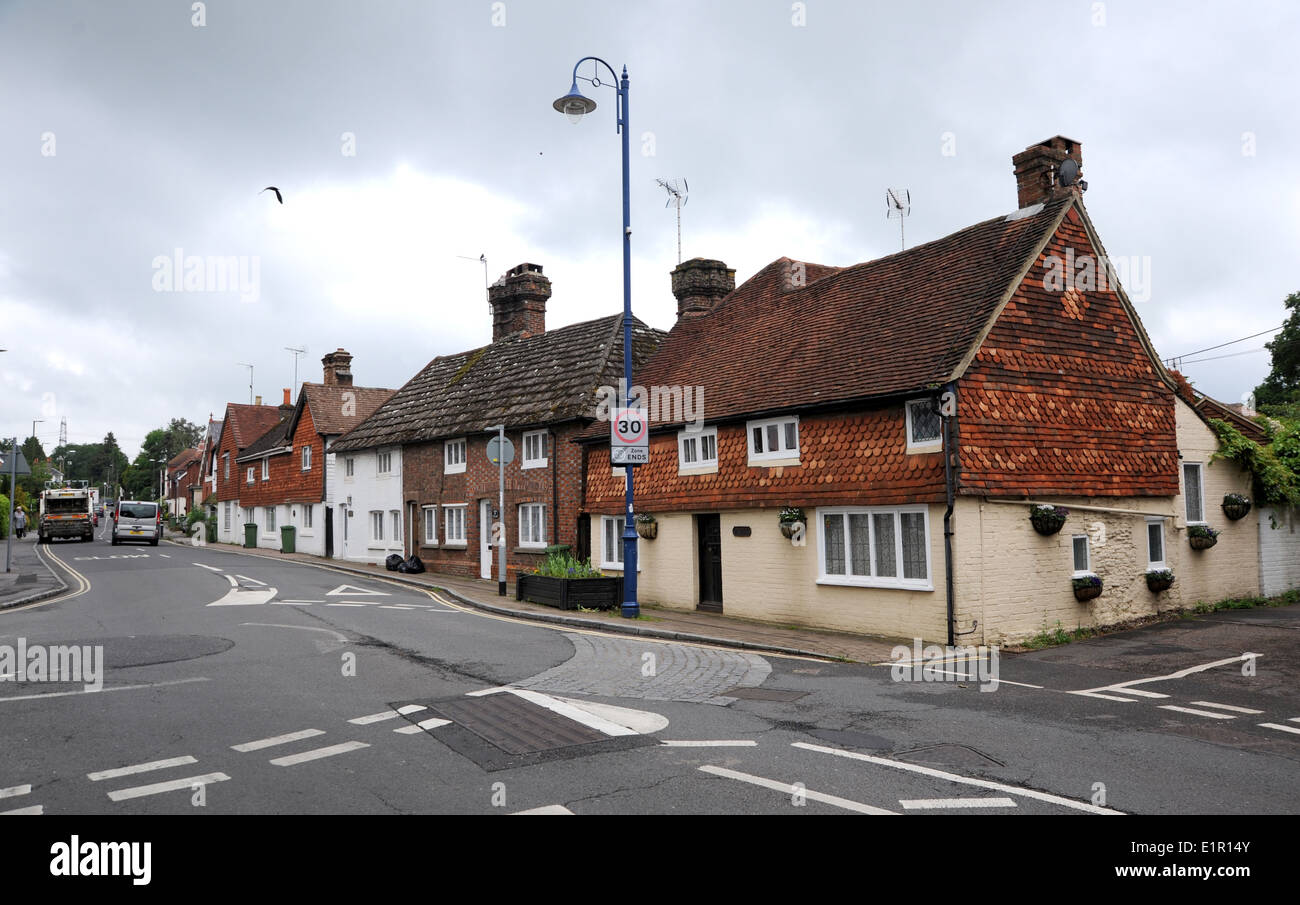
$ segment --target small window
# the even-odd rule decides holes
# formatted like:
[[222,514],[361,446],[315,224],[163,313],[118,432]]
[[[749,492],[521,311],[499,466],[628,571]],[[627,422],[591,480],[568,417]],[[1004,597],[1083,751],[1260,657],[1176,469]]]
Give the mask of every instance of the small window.
[[377,474],[386,474],[391,473],[392,469],[391,452],[380,452],[377,456]]
[[402,537],[400,526],[400,513],[396,510],[390,511],[391,538],[395,541]]
[[622,570],[624,566],[624,554],[622,537],[625,522],[623,517],[612,517],[604,516],[602,522],[601,568]]
[[262,468],[261,469],[261,477],[263,481],[269,480],[270,476],[269,457],[264,457],[261,461]]
[[467,507],[463,505],[445,506],[444,515],[444,532],[446,543],[466,544],[466,515]]
[[355,461],[353,457],[347,457],[345,460],[345,477],[353,477],[354,473]]
[[1078,576],[1091,574],[1089,539],[1087,535],[1075,535],[1072,539],[1074,574]]
[[313,526],[313,507],[310,505],[304,505],[303,510],[303,525],[304,529],[311,529]]
[[429,545],[433,545],[437,543],[437,511],[435,506],[425,506],[422,510],[423,517],[424,543]]
[[1183,468],[1185,504],[1186,508],[1186,521],[1190,524],[1205,523],[1203,500],[1203,465],[1196,463],[1184,463]]
[[525,432],[523,436],[523,456],[521,468],[528,469],[548,466],[547,450],[547,430]]
[[370,511],[371,533],[372,540],[381,541],[384,539],[384,520],[382,511]]
[[1164,556],[1164,519],[1147,519],[1148,570],[1164,569],[1166,566]]
[[521,547],[546,547],[544,508],[544,504],[524,504],[519,507],[519,542]]
[[717,467],[717,428],[713,427],[697,431],[684,430],[678,433],[679,449],[679,469],[688,469]]
[[797,417],[748,422],[747,427],[750,463],[775,460],[797,459],[799,455],[799,427]]
[[311,463],[311,446],[304,446],[301,451],[302,455],[302,471],[310,471],[312,466]]
[[444,445],[444,472],[448,474],[463,473],[466,469],[466,457],[467,443],[466,439],[448,440]]
[[276,507],[264,507],[265,526],[264,524],[265,533],[273,533],[276,529]]
[[224,503],[223,514],[223,520],[224,530],[229,531],[231,527],[232,503],[228,501]]
[[230,471],[229,452],[222,455],[223,471],[223,479],[228,480],[230,476]]
[[255,481],[254,472],[255,470],[253,466],[249,466],[247,469],[246,483],[252,485]]
[[910,400],[906,406],[907,438],[907,451],[932,451],[942,446],[942,421],[932,399]]

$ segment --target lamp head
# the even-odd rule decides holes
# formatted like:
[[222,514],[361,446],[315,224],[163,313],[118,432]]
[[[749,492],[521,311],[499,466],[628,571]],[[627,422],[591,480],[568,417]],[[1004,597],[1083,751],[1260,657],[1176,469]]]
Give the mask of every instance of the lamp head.
[[597,105],[595,101],[586,97],[579,92],[575,80],[568,94],[555,100],[553,104],[554,109],[566,115],[573,124],[580,121],[581,117],[595,110]]

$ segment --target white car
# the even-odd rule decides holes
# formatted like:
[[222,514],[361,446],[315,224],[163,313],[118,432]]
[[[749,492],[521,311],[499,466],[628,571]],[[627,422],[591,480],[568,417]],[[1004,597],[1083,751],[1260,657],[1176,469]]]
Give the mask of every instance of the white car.
[[120,501],[116,508],[111,535],[111,545],[117,545],[121,542],[135,540],[146,541],[152,545],[157,546],[162,536],[162,514],[158,504],[150,501]]

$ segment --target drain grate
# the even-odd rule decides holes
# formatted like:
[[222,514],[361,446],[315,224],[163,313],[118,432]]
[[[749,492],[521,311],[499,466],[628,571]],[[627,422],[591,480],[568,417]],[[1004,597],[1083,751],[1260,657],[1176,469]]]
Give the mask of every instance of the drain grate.
[[720,693],[721,696],[747,700],[774,702],[789,702],[805,697],[809,693],[788,690],[737,686],[729,690]]
[[606,740],[610,736],[512,694],[504,693],[486,696],[441,702],[431,708],[442,716],[467,729],[484,740],[513,755],[539,753],[560,748]]

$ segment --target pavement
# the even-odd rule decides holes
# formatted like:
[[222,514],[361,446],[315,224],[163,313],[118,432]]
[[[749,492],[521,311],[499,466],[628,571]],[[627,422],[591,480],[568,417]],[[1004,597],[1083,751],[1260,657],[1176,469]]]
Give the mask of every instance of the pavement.
[[[37,549],[35,532],[28,532],[24,538],[13,538],[11,569],[8,573],[0,571],[0,609],[23,605],[52,597],[67,590],[67,584],[40,555]],[[0,551],[3,546],[8,541],[0,541]]]
[[[287,554],[263,548],[249,549],[236,544],[211,543],[206,546],[264,558],[311,563],[342,572],[387,579],[416,586],[442,590],[467,606],[501,615],[618,634],[706,644],[753,651],[863,663],[889,662],[891,651],[900,640],[770,624],[724,615],[641,604],[642,618],[630,621],[617,612],[583,612],[565,611],[514,599],[515,586],[508,583],[506,596],[499,596],[497,582],[430,572],[414,575],[388,571],[381,565],[334,560],[303,553]],[[168,536],[178,544],[187,544],[180,534]]]

